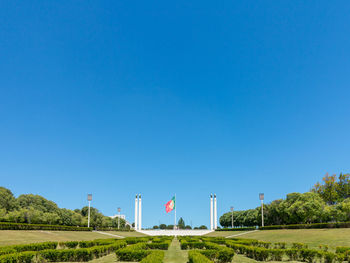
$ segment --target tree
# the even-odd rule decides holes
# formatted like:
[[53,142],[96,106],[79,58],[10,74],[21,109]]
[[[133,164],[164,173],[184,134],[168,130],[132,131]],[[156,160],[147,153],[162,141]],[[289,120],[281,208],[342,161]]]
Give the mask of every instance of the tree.
[[154,224],[153,229],[159,229],[159,226],[155,225]]
[[191,229],[193,228],[189,225],[187,225],[186,224],[185,229]]
[[178,221],[178,228],[180,229],[184,229],[185,227],[185,222],[181,216],[180,219]]
[[6,210],[6,212],[11,211],[17,208],[17,203],[16,199],[13,194],[9,189],[2,187],[0,187],[0,209],[2,209],[2,208]]
[[20,195],[17,200],[18,200],[19,206],[23,208],[33,207],[33,209],[44,212],[57,212],[59,209],[57,205],[52,201],[48,200],[43,197],[39,195],[27,194],[23,195]]
[[324,183],[323,185],[318,182],[315,185],[312,189],[312,191],[320,195],[324,201],[325,201],[330,205],[336,204],[339,198],[338,191],[338,184],[336,180],[336,175],[329,176],[328,172],[322,179]]
[[198,228],[201,229],[208,229],[207,226],[203,225],[202,225]]
[[167,228],[166,224],[161,224],[160,223],[159,228],[164,230],[165,229]]

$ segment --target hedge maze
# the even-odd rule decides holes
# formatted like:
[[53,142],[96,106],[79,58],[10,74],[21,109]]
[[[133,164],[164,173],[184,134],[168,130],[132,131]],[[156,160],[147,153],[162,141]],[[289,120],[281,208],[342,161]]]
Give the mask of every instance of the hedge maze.
[[189,252],[189,263],[203,263],[216,262],[220,263],[231,262],[235,252],[257,261],[295,261],[311,263],[339,263],[346,262],[350,263],[350,247],[338,247],[332,253],[326,245],[318,247],[320,249],[309,249],[308,246],[302,243],[295,243],[289,244],[282,242],[275,243],[259,241],[252,239],[242,239],[234,238],[228,239],[216,237],[180,237],[181,249],[191,249]]
[[[131,237],[123,239],[103,239],[88,241],[48,242],[0,247],[0,263],[33,263],[56,262],[87,262],[110,254],[115,253],[117,261],[128,262],[155,263],[160,263],[164,261],[164,253],[168,250],[173,238],[174,237],[157,236],[159,237]],[[310,263],[341,263],[346,262],[350,263],[350,247],[338,247],[332,250],[326,245],[318,247],[320,249],[309,249],[308,246],[302,243],[294,243],[288,244],[283,242],[275,243],[266,242],[250,239],[244,239],[234,238],[228,239],[220,237],[192,237],[179,237],[181,249],[188,251],[188,263],[225,263],[234,261],[239,263],[239,258],[234,259],[234,254],[239,254],[257,261],[296,261]]]
[[23,245],[17,245],[2,247],[0,247],[0,263],[25,263],[48,262],[85,262],[105,256],[112,253],[116,253],[117,259],[120,261],[134,261],[145,263],[150,262],[155,263],[162,262],[164,257],[164,250],[167,250],[173,238],[171,237],[157,237],[135,238],[131,237],[120,240],[121,239],[106,239],[87,241],[47,242]]

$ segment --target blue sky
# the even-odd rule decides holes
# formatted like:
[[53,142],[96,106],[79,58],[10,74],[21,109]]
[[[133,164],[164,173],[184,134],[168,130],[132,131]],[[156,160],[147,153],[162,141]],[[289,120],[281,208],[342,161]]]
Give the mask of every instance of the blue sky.
[[349,172],[350,146],[349,134],[350,18],[350,5],[349,1],[181,1],[12,1],[0,2],[0,185],[10,188],[16,196],[23,193],[39,194],[67,208],[74,209],[86,205],[86,193],[93,193],[93,205],[107,215],[113,215],[119,206],[132,222],[135,193],[143,194],[143,222],[145,227],[160,223],[173,224],[173,214],[166,215],[164,205],[176,192],[177,196],[177,214],[193,225],[209,224],[209,194],[216,193],[218,197],[218,214],[228,211],[231,204],[238,210],[259,206],[258,192],[264,192],[267,202],[284,197],[288,192],[306,192],[326,173]]

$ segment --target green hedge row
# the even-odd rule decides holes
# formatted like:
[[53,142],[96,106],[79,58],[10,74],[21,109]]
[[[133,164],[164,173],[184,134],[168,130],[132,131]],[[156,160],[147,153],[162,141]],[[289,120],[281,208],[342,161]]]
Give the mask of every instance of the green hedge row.
[[20,245],[14,245],[10,246],[0,247],[0,256],[2,255],[15,253],[29,251],[37,251],[49,249],[56,249],[57,247],[58,242],[43,242],[41,243],[26,244]]
[[214,231],[248,231],[255,230],[258,228],[254,227],[242,227],[238,228],[223,228],[217,229]]
[[[35,244],[23,245],[17,246],[18,250],[12,249],[16,253],[7,254],[0,256],[0,263],[31,263],[31,262],[35,256],[36,261],[40,262],[43,260],[49,262],[74,262],[87,261],[104,256],[124,247],[127,245],[125,241],[119,240],[111,244],[99,246],[94,246],[89,248],[67,249],[56,249],[57,245],[57,242],[50,242],[41,243],[40,246],[35,246],[39,244]],[[22,252],[23,249],[33,249],[33,251],[28,251]],[[45,243],[47,244],[45,249]]]
[[140,263],[162,263],[163,261],[164,256],[164,252],[162,251],[152,251],[151,253],[140,261]]
[[89,261],[109,254],[113,252],[126,246],[126,242],[122,241],[117,241],[113,244],[93,247],[88,248],[70,249],[46,250],[38,252],[38,256],[46,261],[51,262],[76,262]]
[[188,255],[189,263],[212,263],[215,262],[209,259],[205,256],[198,251],[200,250],[192,250],[188,252]]
[[0,256],[0,263],[31,263],[33,259],[36,255],[39,252],[26,251],[28,252],[23,252],[11,254],[5,255]]
[[140,261],[151,253],[151,251],[147,249],[146,243],[138,243],[126,247],[122,249],[117,250],[116,253],[116,254],[118,261]]
[[226,244],[229,247],[235,250],[236,253],[243,254],[248,257],[260,261],[282,261],[283,257],[287,257],[289,261],[296,261],[307,262],[311,263],[317,260],[323,260],[324,263],[331,263],[335,261],[340,262],[349,261],[349,254],[338,254],[319,250],[303,248],[279,249],[266,249],[268,248],[250,246],[239,244],[236,242],[228,240]]
[[82,227],[69,226],[57,225],[34,224],[18,223],[14,223],[0,222],[0,230],[43,230],[64,231],[92,231],[92,228]]
[[350,222],[338,222],[336,223],[318,223],[306,224],[302,224],[282,225],[273,225],[269,226],[259,227],[260,230],[266,230],[285,229],[304,229],[331,228],[350,228]]

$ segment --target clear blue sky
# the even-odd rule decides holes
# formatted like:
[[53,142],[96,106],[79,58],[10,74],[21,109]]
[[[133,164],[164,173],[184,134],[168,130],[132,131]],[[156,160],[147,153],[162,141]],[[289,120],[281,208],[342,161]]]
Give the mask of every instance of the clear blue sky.
[[135,193],[143,194],[143,217],[144,227],[160,223],[173,224],[173,215],[166,215],[164,205],[176,192],[179,215],[192,225],[209,224],[209,193],[218,194],[218,215],[226,212],[232,204],[238,210],[259,206],[258,193],[264,191],[267,202],[280,198],[291,192],[306,192],[327,173],[350,172],[350,106],[350,1],[344,1],[65,1],[10,1],[0,2],[0,185],[10,188],[16,196],[23,193],[39,194],[58,203],[60,207],[75,209],[86,205],[86,193],[93,193],[93,205],[107,215],[114,214],[118,205],[132,222]]

